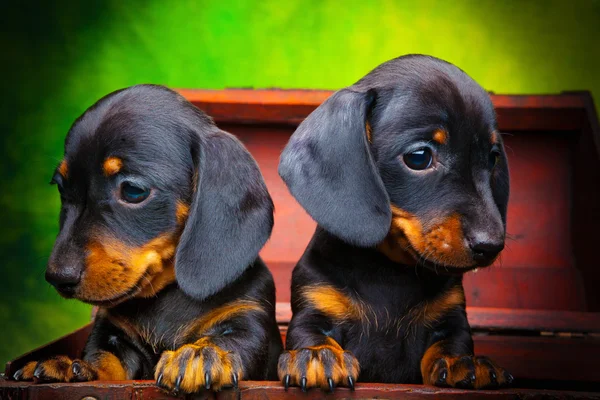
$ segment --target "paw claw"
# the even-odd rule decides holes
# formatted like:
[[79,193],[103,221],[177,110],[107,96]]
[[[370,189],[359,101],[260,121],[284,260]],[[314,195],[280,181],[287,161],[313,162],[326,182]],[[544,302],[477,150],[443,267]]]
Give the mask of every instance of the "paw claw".
[[471,382],[469,383],[474,383],[476,379],[476,376],[474,372],[471,372],[468,377],[468,380]]
[[332,378],[330,377],[328,377],[327,380],[328,382],[329,390],[332,394],[334,391],[334,383]]
[[180,391],[181,387],[181,383],[183,379],[183,377],[184,376],[180,375],[176,378],[175,385],[173,392],[177,394]]
[[284,387],[286,391],[287,391],[290,385],[291,374],[286,374],[284,378]]
[[352,392],[353,391],[355,390],[354,379],[350,376],[348,376],[348,384]]
[[23,371],[24,370],[20,369],[13,374],[13,378],[15,381],[19,381],[23,375]]
[[163,387],[164,387],[162,383],[163,379],[163,373],[160,373],[157,379],[156,384],[158,386],[162,388]]
[[77,362],[73,362],[72,367],[71,365],[72,371],[72,373],[75,375],[79,375],[81,371],[81,365]]
[[447,381],[448,372],[446,368],[445,368],[440,371],[438,378],[436,382],[436,385],[440,386],[445,385],[447,384],[446,379]]
[[238,378],[237,373],[233,373],[232,376],[232,383],[234,388],[237,389],[238,389]]
[[205,388],[206,390],[210,390],[211,386],[211,377],[209,372],[206,372],[205,375]]
[[505,378],[507,385],[511,385],[514,381],[514,377],[509,373],[505,371]]
[[303,392],[307,392],[307,379],[306,377],[302,377],[301,380],[301,389]]
[[34,378],[36,379],[40,379],[42,375],[42,368],[39,364],[35,369],[33,375]]

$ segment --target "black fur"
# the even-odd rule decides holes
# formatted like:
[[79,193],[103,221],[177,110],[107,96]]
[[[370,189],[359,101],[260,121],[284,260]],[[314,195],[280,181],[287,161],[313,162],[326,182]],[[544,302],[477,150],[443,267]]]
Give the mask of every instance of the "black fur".
[[[240,355],[245,378],[261,380],[274,378],[277,358],[282,346],[275,318],[275,288],[271,274],[257,254],[270,235],[273,224],[273,205],[256,162],[236,138],[217,128],[212,119],[175,92],[161,86],[139,85],[112,93],[100,100],[75,121],[66,139],[64,171],[59,165],[53,179],[61,193],[60,231],[45,274],[64,297],[73,297],[101,307],[81,361],[92,364],[103,351],[117,356],[130,379],[152,379],[160,354],[207,337],[215,346]],[[176,280],[170,275],[165,286],[149,296],[138,296],[140,289],[155,289],[142,278],[127,291],[121,289],[129,274],[139,273],[136,268],[152,269],[154,261],[140,261],[137,266],[107,254],[105,267],[114,269],[114,274],[102,275],[102,267],[97,271],[106,281],[89,276],[90,243],[99,241],[102,246],[133,249],[121,252],[125,257],[165,234],[172,235],[175,248],[163,263],[175,269]],[[201,317],[236,300],[252,300],[257,307],[218,322],[207,332],[182,332]],[[120,196],[125,181],[152,190],[144,203],[128,204]],[[107,173],[102,164],[110,157],[121,159],[122,166],[117,173]],[[95,378],[97,374],[60,379],[40,372],[37,381],[60,380],[87,380]],[[35,370],[44,371],[44,363],[40,362]],[[15,377],[24,378],[23,369]],[[179,210],[184,205],[190,213]]]
[[[476,245],[492,243],[499,250],[504,242],[509,183],[506,155],[499,134],[496,145],[491,143],[491,135],[497,128],[494,109],[488,94],[464,72],[449,63],[428,56],[412,55],[398,58],[382,64],[355,84],[335,93],[303,122],[291,138],[281,157],[279,171],[295,198],[318,223],[317,230],[292,275],[292,319],[287,335],[287,349],[292,350],[323,345],[329,336],[357,357],[361,367],[360,380],[371,382],[422,383],[420,364],[427,349],[436,343],[442,343],[446,356],[473,355],[473,344],[463,302],[459,302],[432,324],[411,323],[411,313],[423,305],[441,298],[452,290],[462,291],[462,272],[491,263],[494,255],[468,265],[446,265],[430,253],[424,254],[408,245],[411,262],[395,262],[385,256],[380,247],[390,228],[390,204],[414,216],[426,232],[445,218],[459,215],[465,251],[476,259]],[[365,304],[370,316],[367,322],[335,321],[314,307],[301,296],[307,286],[331,286],[354,300]],[[435,156],[433,167],[425,171],[413,171],[403,162],[403,155],[421,148],[431,149]],[[448,143],[440,144],[433,141],[434,132],[439,129],[448,132]],[[489,388],[508,383],[512,378],[507,374]],[[479,387],[477,383],[467,381],[455,386]],[[498,154],[497,164],[490,168],[490,158]],[[366,124],[371,126],[371,142],[367,140]]]

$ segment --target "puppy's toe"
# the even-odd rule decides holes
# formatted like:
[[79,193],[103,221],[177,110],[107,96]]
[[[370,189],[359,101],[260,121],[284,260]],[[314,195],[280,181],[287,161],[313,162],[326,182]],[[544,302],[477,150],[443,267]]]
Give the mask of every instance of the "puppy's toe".
[[236,387],[243,374],[241,359],[237,353],[226,351],[212,344],[202,345],[189,344],[181,347],[175,351],[165,351],[156,367],[156,382],[159,387],[177,394],[182,393],[194,393],[203,390],[210,390],[217,391],[224,387]]
[[280,357],[278,365],[278,375],[286,389],[290,386],[299,386],[304,392],[313,387],[319,387],[326,391],[333,392],[336,386],[346,386],[353,389],[359,373],[359,365],[352,353],[345,351],[338,346],[324,345],[283,352]]

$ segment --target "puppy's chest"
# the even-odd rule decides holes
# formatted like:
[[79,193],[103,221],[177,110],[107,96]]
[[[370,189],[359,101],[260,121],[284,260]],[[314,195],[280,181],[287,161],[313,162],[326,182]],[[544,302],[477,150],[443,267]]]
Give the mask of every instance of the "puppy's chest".
[[108,312],[109,321],[119,328],[132,341],[150,350],[155,354],[159,354],[166,350],[173,350],[184,344],[197,341],[207,328],[202,326],[203,322],[210,313],[212,309],[201,303],[186,298],[175,296],[167,296],[170,298],[149,300]]
[[[362,297],[363,306],[369,310],[359,323],[350,323],[345,326],[343,347],[353,353],[357,358],[361,366],[361,378],[381,382],[411,382],[415,383],[419,381],[419,371],[418,366],[425,349],[428,337],[431,330],[426,321],[427,310],[430,299],[417,293],[410,293],[406,296],[388,293],[384,297],[380,296],[370,296]],[[382,369],[382,364],[387,367]]]
[[[359,324],[349,324],[349,330],[356,332],[362,340],[368,340],[377,337],[381,340],[397,341],[398,339],[405,338],[410,334],[415,334],[421,325],[421,317],[426,307],[428,299],[418,293],[388,293],[384,290],[371,291],[366,294],[361,294],[354,297],[357,305],[361,310]],[[354,333],[350,336],[355,337]]]

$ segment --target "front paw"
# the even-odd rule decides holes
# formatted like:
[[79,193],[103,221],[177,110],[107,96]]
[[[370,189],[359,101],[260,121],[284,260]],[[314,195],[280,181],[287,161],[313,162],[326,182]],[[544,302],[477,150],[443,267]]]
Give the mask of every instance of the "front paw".
[[18,381],[26,381],[33,380],[37,383],[62,382],[79,382],[97,380],[97,373],[91,365],[82,360],[72,360],[65,356],[57,356],[50,359],[38,362],[34,361],[28,363],[14,374],[13,378]]
[[230,386],[237,387],[238,381],[243,378],[243,372],[241,358],[237,353],[226,351],[213,344],[209,343],[200,345],[194,344],[185,345],[174,351],[164,351],[156,367],[155,376],[159,387],[176,393],[194,393],[203,389],[217,391],[224,387]]
[[514,378],[506,371],[492,362],[489,358],[482,356],[464,356],[460,357],[442,357],[432,363],[433,367],[428,376],[424,378],[424,383],[442,387],[453,387],[467,389],[492,389],[509,386],[513,382]]
[[324,390],[333,391],[336,386],[348,386],[353,390],[360,370],[358,361],[351,352],[345,351],[340,346],[325,345],[286,351],[281,354],[278,364],[278,375],[286,389],[290,386],[300,386],[303,392],[312,387],[320,387]]

